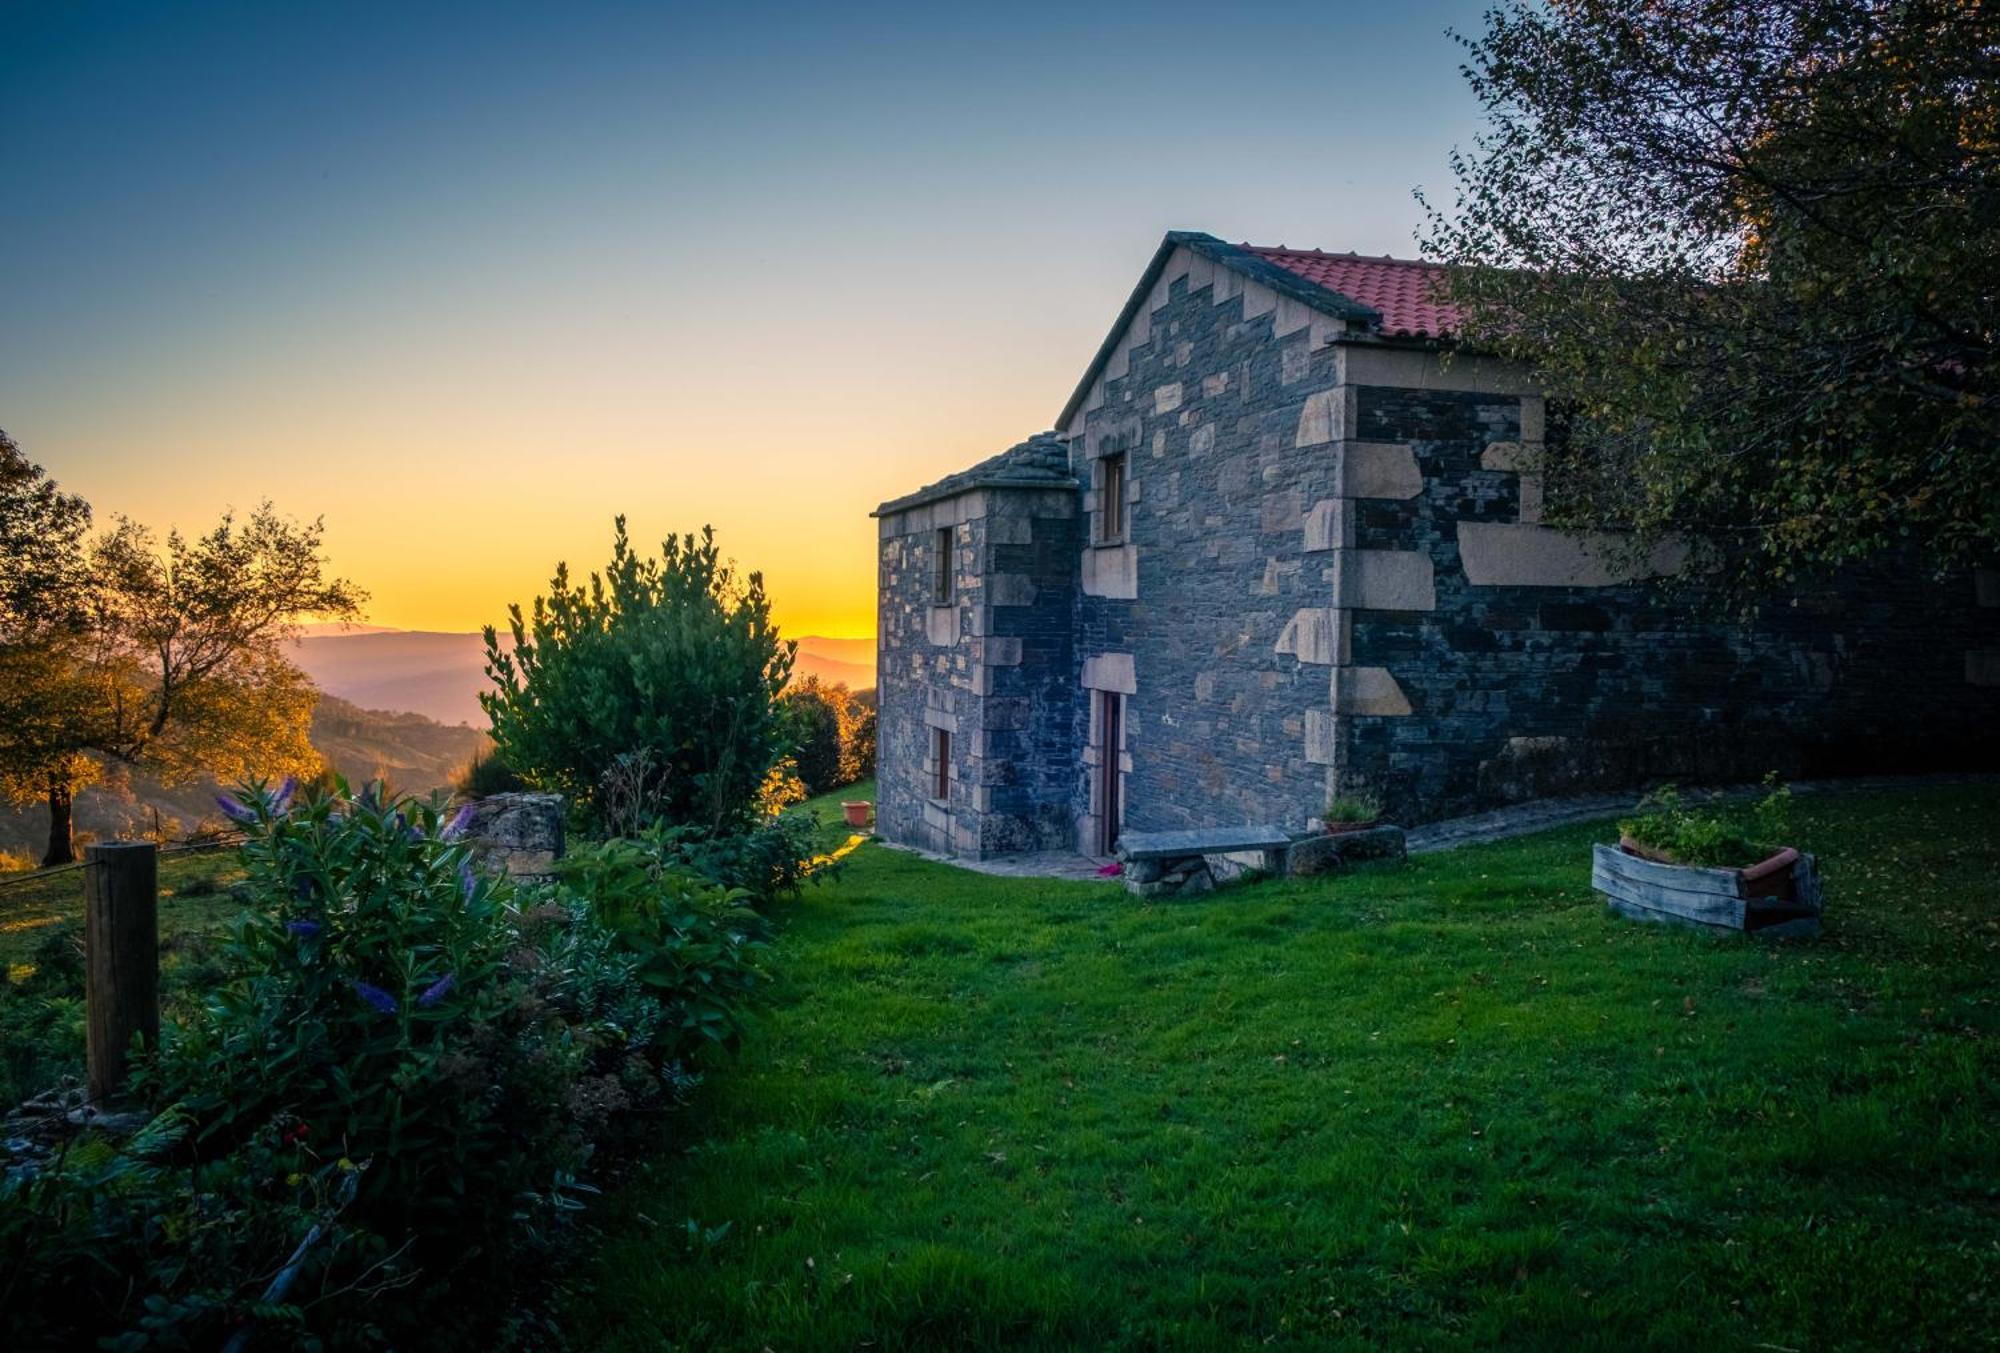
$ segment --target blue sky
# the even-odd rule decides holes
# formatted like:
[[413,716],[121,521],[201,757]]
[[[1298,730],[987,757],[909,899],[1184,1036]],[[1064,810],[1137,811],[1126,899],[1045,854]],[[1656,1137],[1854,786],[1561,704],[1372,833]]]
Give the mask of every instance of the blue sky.
[[619,511],[642,537],[714,521],[730,553],[765,572],[794,632],[868,633],[873,586],[871,505],[1048,425],[1163,231],[1187,227],[1256,242],[1412,254],[1419,184],[1449,200],[1448,153],[1478,129],[1446,28],[1477,29],[1477,4],[858,7],[165,4],[8,6],[0,23],[0,427],[104,513],[192,527],[268,496],[295,515],[326,515],[337,565],[373,590],[380,623],[465,629],[534,591],[558,558],[597,563]]

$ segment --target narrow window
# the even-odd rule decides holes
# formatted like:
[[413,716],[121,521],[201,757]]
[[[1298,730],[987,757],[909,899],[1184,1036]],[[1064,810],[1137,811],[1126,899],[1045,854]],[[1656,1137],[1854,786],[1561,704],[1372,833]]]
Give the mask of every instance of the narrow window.
[[1122,452],[1101,456],[1101,474],[1099,528],[1098,543],[1116,543],[1123,540],[1126,528],[1126,483],[1127,455]]
[[1099,847],[1101,855],[1110,856],[1116,854],[1122,827],[1122,794],[1121,767],[1123,695],[1112,692],[1098,692],[1099,740]]
[[938,529],[935,538],[935,564],[933,584],[933,602],[940,605],[951,604],[954,598],[953,529],[948,527]]
[[951,768],[951,733],[947,730],[938,728],[933,730],[934,760],[933,798],[939,801],[948,801],[950,794]]

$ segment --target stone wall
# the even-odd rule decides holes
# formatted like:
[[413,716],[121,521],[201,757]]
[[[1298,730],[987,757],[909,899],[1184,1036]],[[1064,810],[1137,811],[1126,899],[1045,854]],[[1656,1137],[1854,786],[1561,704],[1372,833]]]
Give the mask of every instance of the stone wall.
[[1345,618],[1352,666],[1381,672],[1395,700],[1341,713],[1338,775],[1380,791],[1402,821],[1417,822],[1500,802],[1671,778],[1707,783],[1754,778],[1766,771],[1814,775],[1992,765],[2000,722],[2000,693],[1968,682],[1966,654],[1995,641],[2000,611],[1979,608],[1973,578],[1936,581],[1910,570],[1857,571],[1834,590],[1768,605],[1752,624],[1723,623],[1690,601],[1671,601],[1650,579],[1678,567],[1682,553],[1669,548],[1631,568],[1612,543],[1556,533],[1541,523],[1541,400],[1512,393],[1414,388],[1405,384],[1354,386],[1356,433],[1371,444],[1398,446],[1414,461],[1421,487],[1408,497],[1357,500],[1351,525],[1354,552],[1413,552],[1431,580],[1428,592],[1356,597]]
[[[1328,393],[1339,380],[1337,350],[1328,344],[1334,322],[1184,250],[1174,256],[1070,428],[1075,471],[1086,492],[1085,540],[1095,540],[1104,456],[1125,455],[1129,526],[1123,542],[1084,545],[1076,640],[1086,687],[1125,692],[1123,821],[1130,830],[1164,830],[1267,822],[1299,826],[1325,804],[1327,769],[1308,754],[1308,727],[1328,709],[1331,654],[1324,629],[1298,619],[1327,608],[1326,561],[1309,552],[1312,507],[1334,495],[1336,465],[1329,453]],[[1099,783],[1094,699],[1080,703],[1075,737],[1088,777],[1079,798],[1078,842],[1094,850]]]
[[[886,514],[879,521],[877,831],[887,840],[944,853],[980,857],[1068,844],[1077,771],[1073,742],[1075,683],[1072,616],[1077,561],[1076,494],[1073,489],[980,488]],[[944,606],[932,601],[940,530],[951,538],[952,601]],[[949,792],[936,797],[936,732],[950,734]]]

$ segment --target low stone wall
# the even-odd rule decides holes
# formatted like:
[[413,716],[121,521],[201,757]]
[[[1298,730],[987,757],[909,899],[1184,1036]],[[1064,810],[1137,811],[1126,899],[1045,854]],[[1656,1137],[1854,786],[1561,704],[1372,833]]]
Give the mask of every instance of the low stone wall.
[[551,877],[565,850],[565,813],[563,797],[557,794],[521,792],[493,795],[472,803],[473,815],[463,834],[473,847],[478,867],[491,874],[527,880]]

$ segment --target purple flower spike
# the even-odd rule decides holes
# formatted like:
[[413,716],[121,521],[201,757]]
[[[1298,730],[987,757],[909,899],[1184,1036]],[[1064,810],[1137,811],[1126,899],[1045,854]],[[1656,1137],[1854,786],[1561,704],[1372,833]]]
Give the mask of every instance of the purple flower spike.
[[477,879],[469,861],[461,863],[459,871],[459,879],[462,895],[468,901],[472,898],[477,886]]
[[255,821],[256,815],[253,810],[233,797],[226,795],[215,795],[215,801],[226,817],[239,824],[248,824]]
[[286,927],[287,931],[297,936],[306,937],[319,933],[322,928],[320,923],[308,920],[296,920],[287,923]]
[[475,811],[473,805],[467,804],[461,807],[442,830],[440,838],[445,841],[450,841],[458,837],[469,826]]
[[369,1004],[384,1014],[394,1014],[398,1008],[398,1003],[393,995],[381,988],[364,981],[356,980],[352,984],[356,992]]
[[455,985],[455,974],[447,973],[423,991],[418,997],[417,1004],[423,1007],[430,1006],[447,994]]
[[285,814],[292,798],[298,790],[299,782],[296,776],[287,776],[270,800],[270,811],[275,815]]

